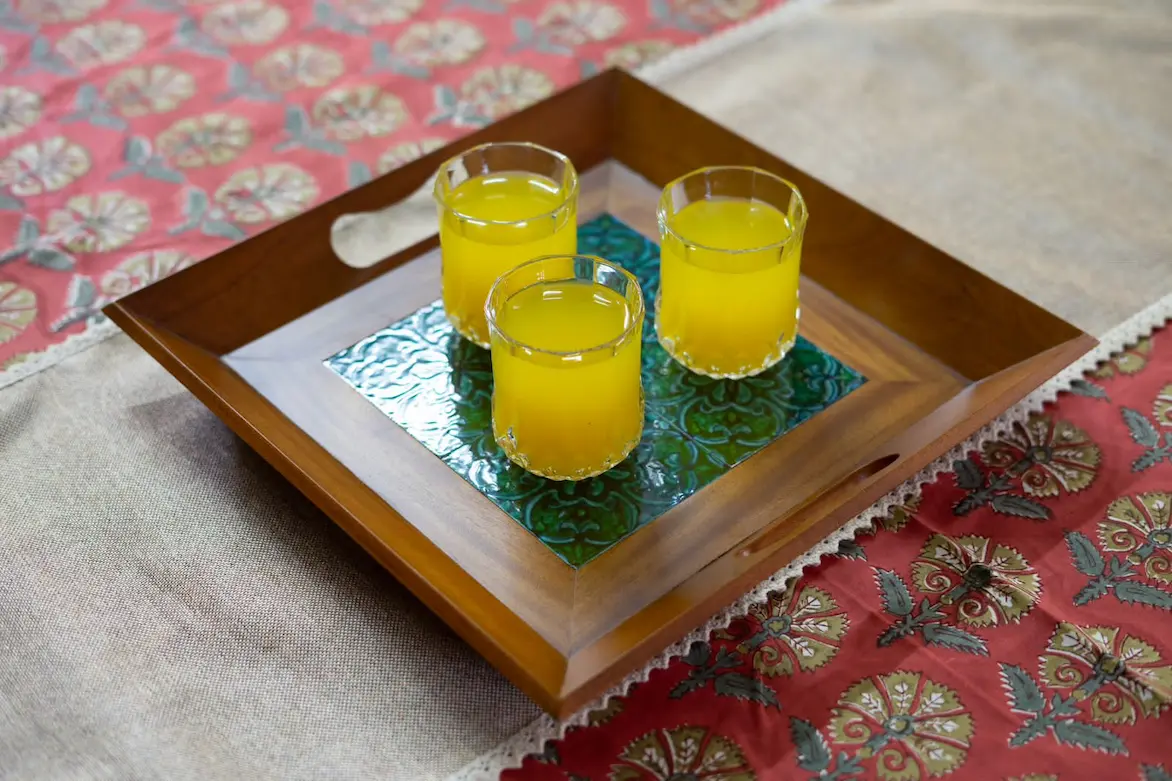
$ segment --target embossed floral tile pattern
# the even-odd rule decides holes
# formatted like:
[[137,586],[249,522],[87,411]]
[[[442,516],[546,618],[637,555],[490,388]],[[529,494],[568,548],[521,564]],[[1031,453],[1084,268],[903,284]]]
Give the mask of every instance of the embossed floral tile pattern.
[[[459,338],[450,327],[438,301],[326,360],[328,365],[438,457],[573,566],[580,566],[683,500],[771,442],[860,386],[865,378],[802,338],[784,362],[766,373],[740,381],[719,381],[695,375],[678,366],[656,343],[650,316],[643,330],[653,336],[644,345],[643,377],[647,414],[643,439],[626,461],[597,478],[576,483],[546,481],[511,464],[494,442],[491,429],[492,373],[489,353]],[[579,227],[579,250],[621,263],[638,277],[649,302],[657,289],[658,246],[607,214]]]
[[784,0],[322,0],[0,0],[0,372],[101,321],[100,307],[404,163],[610,65],[636,66],[775,6]]

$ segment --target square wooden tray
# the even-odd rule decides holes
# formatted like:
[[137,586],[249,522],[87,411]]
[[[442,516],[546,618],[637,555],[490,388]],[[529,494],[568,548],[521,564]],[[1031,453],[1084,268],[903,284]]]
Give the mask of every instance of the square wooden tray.
[[[608,71],[314,209],[108,307],[109,316],[475,648],[550,713],[568,716],[769,574],[785,565],[1091,348],[1096,340],[729,131],[621,71]],[[605,211],[654,239],[657,188],[692,169],[715,164],[756,164],[798,184],[812,213],[803,249],[802,336],[867,377],[867,382],[603,553],[575,569],[327,368],[325,359],[439,298],[439,256],[434,236],[363,270],[343,265],[330,247],[331,225],[343,215],[382,209],[410,196],[452,155],[477,143],[524,139],[563,151],[582,173],[581,223]]]

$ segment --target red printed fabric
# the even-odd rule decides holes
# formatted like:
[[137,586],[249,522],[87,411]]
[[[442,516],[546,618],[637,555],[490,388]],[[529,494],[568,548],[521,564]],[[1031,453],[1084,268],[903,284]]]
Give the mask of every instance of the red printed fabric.
[[670,781],[782,779],[915,779],[1165,781],[1172,779],[1172,504],[1172,330],[1164,330],[1117,356],[1007,435],[988,443],[888,516],[873,535],[860,538],[737,620],[589,718],[588,724],[503,776],[511,781]]
[[612,64],[633,67],[781,4],[780,0],[141,0],[0,0],[0,372],[101,320],[101,306],[245,238]]

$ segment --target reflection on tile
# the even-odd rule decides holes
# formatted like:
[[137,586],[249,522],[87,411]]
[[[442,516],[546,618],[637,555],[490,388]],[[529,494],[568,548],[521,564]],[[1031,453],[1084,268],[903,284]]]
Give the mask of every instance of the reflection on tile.
[[[658,281],[659,253],[658,245],[631,229],[609,214],[604,214],[579,227],[579,254],[599,256],[622,266],[638,278],[646,295],[649,286]],[[650,297],[647,302],[647,310],[652,309]]]
[[578,482],[546,480],[530,474],[508,460],[488,434],[479,442],[448,453],[443,460],[477,489],[534,534],[571,565],[580,566],[720,476],[727,469],[720,460],[661,420],[647,419],[641,441],[625,461],[598,477]]
[[607,214],[579,227],[579,251],[618,262],[638,277],[647,301],[643,369],[648,411],[643,438],[629,458],[602,476],[576,483],[548,481],[530,474],[508,461],[493,439],[491,429],[491,365],[489,353],[459,338],[449,326],[438,301],[327,359],[326,364],[444,462],[573,567],[581,566],[642,526],[646,525],[775,439],[860,386],[865,378],[802,338],[780,365],[756,377],[738,381],[718,381],[692,374],[673,362],[655,341],[651,316],[653,292],[658,282],[658,246]]

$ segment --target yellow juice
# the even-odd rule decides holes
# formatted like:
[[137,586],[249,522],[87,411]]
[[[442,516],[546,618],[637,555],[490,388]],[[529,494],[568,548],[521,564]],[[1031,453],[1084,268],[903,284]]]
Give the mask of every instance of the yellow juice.
[[440,210],[443,303],[448,317],[455,329],[468,339],[484,347],[489,347],[489,336],[484,311],[487,296],[496,279],[521,263],[546,254],[573,254],[577,249],[576,202],[567,203],[564,191],[552,180],[534,173],[502,172],[473,178],[463,182],[453,190]]
[[641,438],[644,408],[640,374],[641,322],[632,324],[632,308],[622,296],[608,288],[589,281],[561,280],[531,285],[511,296],[497,315],[497,328],[492,337],[494,437],[512,460],[530,471],[555,479],[581,479],[602,473],[624,459]]
[[798,290],[799,280],[800,240],[767,250],[747,251],[785,241],[793,232],[787,215],[775,207],[758,201],[731,198],[695,201],[671,216],[661,246],[661,283],[657,305],[656,325],[659,342],[675,359],[693,371],[710,376],[737,378],[759,373],[784,357],[796,340],[799,312]]

